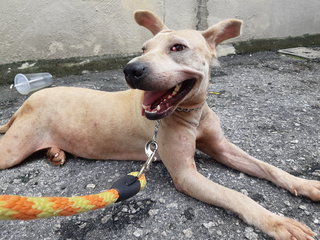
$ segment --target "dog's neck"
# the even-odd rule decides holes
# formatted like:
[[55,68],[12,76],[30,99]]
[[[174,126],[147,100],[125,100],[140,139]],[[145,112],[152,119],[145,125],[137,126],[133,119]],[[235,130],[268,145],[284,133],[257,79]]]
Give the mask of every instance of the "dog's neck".
[[173,121],[176,123],[178,123],[189,126],[188,129],[193,129],[198,127],[199,125],[203,110],[206,104],[206,102],[202,102],[202,103],[195,105],[189,106],[185,106],[187,107],[181,106],[177,107],[175,111],[170,115],[162,119],[161,122],[167,122],[171,126],[170,122]]
[[176,111],[181,112],[190,112],[200,110],[203,106],[205,102],[202,103],[196,106],[192,107],[187,107],[189,108],[185,107],[178,107],[177,106]]

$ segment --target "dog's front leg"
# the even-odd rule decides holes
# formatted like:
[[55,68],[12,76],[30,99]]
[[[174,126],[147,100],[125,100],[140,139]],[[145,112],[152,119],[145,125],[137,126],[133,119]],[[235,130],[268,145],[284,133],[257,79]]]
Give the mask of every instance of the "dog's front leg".
[[175,184],[178,190],[197,199],[207,203],[233,211],[241,217],[244,221],[257,227],[264,231],[264,232],[278,240],[290,240],[294,239],[299,240],[304,240],[306,239],[311,240],[315,233],[309,228],[303,224],[296,221],[296,220],[276,215],[261,206],[250,198],[240,193],[222,186],[213,182],[202,175],[194,169],[185,169],[180,172],[178,177],[172,174],[175,179]]
[[198,129],[197,148],[214,158],[216,160],[228,166],[248,174],[254,176],[268,180],[283,188],[288,190],[295,195],[303,195],[315,201],[320,201],[320,183],[319,181],[303,179],[292,175],[276,167],[255,158],[251,156],[227,140],[221,128],[218,116],[206,106],[200,125]]
[[291,239],[302,240],[311,239],[314,234],[308,227],[292,219],[279,216],[267,210],[248,197],[240,193],[222,186],[213,182],[202,175],[196,169],[195,162],[193,158],[195,149],[196,130],[182,125],[178,125],[171,123],[161,125],[159,133],[159,153],[161,158],[173,179],[174,184],[178,190],[184,193],[204,202],[230,210],[236,213],[247,222],[256,226],[268,234],[276,239],[283,240],[293,240]]

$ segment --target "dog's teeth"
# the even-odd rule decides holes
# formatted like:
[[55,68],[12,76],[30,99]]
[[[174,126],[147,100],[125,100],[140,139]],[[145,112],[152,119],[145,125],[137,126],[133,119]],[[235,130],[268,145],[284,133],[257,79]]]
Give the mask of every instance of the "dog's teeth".
[[171,99],[172,97],[170,94],[167,99]]
[[157,111],[159,111],[161,108],[159,104],[157,107]]
[[171,96],[175,96],[179,91],[181,87],[181,84],[180,84],[176,86],[171,95]]
[[147,105],[146,107],[143,103],[142,106],[142,107],[145,111],[147,109]]

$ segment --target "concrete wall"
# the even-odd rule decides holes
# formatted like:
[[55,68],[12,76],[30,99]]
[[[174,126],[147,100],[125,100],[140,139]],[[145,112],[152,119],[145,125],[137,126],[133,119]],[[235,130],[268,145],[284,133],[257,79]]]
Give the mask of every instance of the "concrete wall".
[[187,28],[193,28],[202,29],[222,19],[232,17],[243,19],[245,23],[243,30],[243,36],[237,40],[260,38],[283,37],[320,33],[320,0],[314,0],[303,1],[297,0],[154,0],[47,0],[0,0],[0,64],[27,60],[65,58],[81,56],[89,56],[111,54],[126,54],[140,51],[142,43],[152,35],[148,31],[134,24],[132,14],[135,9],[148,9],[154,11],[164,18],[166,24],[174,29]]

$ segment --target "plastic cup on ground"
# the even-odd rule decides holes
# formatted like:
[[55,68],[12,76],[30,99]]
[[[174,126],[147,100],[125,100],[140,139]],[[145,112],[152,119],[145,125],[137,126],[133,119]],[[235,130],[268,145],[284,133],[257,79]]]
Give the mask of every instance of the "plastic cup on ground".
[[34,91],[50,86],[53,82],[53,78],[51,74],[49,73],[40,73],[22,74],[20,73],[15,76],[14,81],[14,86],[20,94],[26,95]]

